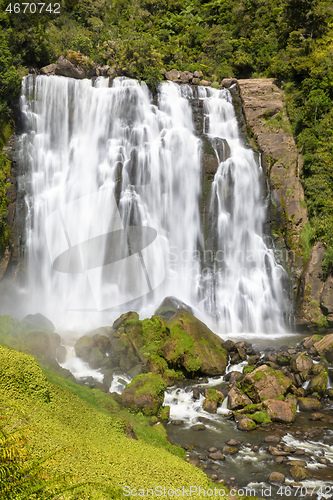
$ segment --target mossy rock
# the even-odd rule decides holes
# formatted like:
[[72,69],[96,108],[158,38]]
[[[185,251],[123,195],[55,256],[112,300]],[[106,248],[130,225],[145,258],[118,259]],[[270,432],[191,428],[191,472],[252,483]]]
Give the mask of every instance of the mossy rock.
[[224,398],[223,394],[219,391],[213,388],[210,388],[206,390],[205,395],[206,397],[203,403],[203,409],[208,412],[211,413],[216,413],[217,411],[217,407],[223,402]]
[[136,412],[142,412],[144,415],[149,416],[158,415],[161,409],[164,399],[164,392],[166,389],[166,383],[160,376],[152,373],[148,373],[139,375],[132,380],[131,383],[126,386],[121,396],[123,405]]
[[250,373],[254,371],[255,367],[252,365],[248,365],[244,366],[243,370],[243,374],[246,375],[248,373]]
[[272,369],[266,365],[262,365],[254,370],[252,373],[248,373],[245,377],[239,384],[241,389],[250,399],[256,403],[258,403],[267,399],[276,399],[286,394],[292,383],[291,379],[287,378],[281,371]]
[[216,335],[203,323],[193,316],[189,311],[179,308],[167,324],[161,317],[155,315],[151,318],[140,321],[138,315],[132,312],[123,315],[113,323],[113,328],[117,330],[113,334],[127,347],[128,351],[139,356],[141,361],[146,365],[148,370],[165,377],[169,386],[171,382],[170,377],[171,373],[166,371],[172,369],[183,372],[186,376],[207,375],[213,376],[224,373],[227,363],[227,352],[222,348],[223,341]]
[[258,424],[264,424],[272,422],[268,415],[267,411],[258,411],[248,416]]
[[252,418],[246,417],[242,418],[237,422],[237,427],[239,430],[246,431],[251,431],[256,429],[256,424]]
[[170,329],[170,339],[164,347],[163,352],[165,359],[171,364],[177,367],[183,367],[188,373],[193,374],[198,373],[211,376],[219,375],[224,373],[227,365],[227,352],[222,346],[224,341],[212,332],[207,326],[190,313],[180,308],[167,324]]
[[292,467],[290,471],[290,473],[294,480],[298,482],[298,481],[302,481],[311,477],[311,475],[305,468],[295,465],[297,466]]
[[31,398],[45,402],[50,402],[50,390],[48,381],[34,358],[30,355],[0,346],[0,385],[2,390],[16,397],[29,395]]
[[325,393],[327,385],[328,378],[328,374],[327,371],[323,371],[316,376],[311,379],[306,391],[309,394],[316,393],[320,395],[322,397]]

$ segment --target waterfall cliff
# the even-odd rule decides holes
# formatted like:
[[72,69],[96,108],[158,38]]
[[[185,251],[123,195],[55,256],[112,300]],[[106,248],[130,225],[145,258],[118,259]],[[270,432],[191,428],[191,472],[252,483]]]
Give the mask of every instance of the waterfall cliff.
[[[275,261],[272,248],[268,248],[263,232],[265,207],[261,184],[261,170],[251,150],[244,147],[239,137],[237,122],[229,91],[169,83],[161,84],[155,100],[145,84],[125,78],[116,78],[110,87],[108,79],[98,78],[95,83],[54,76],[29,76],[24,79],[21,103],[26,129],[20,140],[20,161],[26,172],[21,178],[20,187],[25,191],[26,219],[25,252],[27,281],[25,287],[29,300],[29,310],[42,312],[57,322],[62,318],[83,318],[101,324],[101,317],[114,318],[131,308],[144,316],[150,315],[165,296],[173,295],[191,306],[200,317],[223,332],[270,332],[283,330],[284,296],[282,282],[284,271]],[[203,132],[215,150],[218,166],[211,189],[207,232],[201,228],[199,206],[201,191],[202,144],[195,130],[191,104],[195,99],[203,109]]]

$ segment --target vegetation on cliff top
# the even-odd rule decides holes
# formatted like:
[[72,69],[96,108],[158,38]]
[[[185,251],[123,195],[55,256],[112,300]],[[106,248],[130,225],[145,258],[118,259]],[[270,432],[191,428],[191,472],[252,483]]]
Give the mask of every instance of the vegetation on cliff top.
[[41,67],[57,60],[60,55],[71,50],[78,51],[101,64],[108,64],[122,74],[144,79],[154,86],[162,77],[161,69],[201,70],[214,84],[224,77],[275,77],[286,90],[288,111],[299,146],[304,156],[303,180],[311,226],[306,236],[310,244],[319,239],[327,246],[324,268],[326,276],[333,268],[333,152],[331,142],[333,126],[333,68],[332,64],[333,46],[333,7],[330,0],[162,0],[157,2],[153,0],[61,0],[59,14],[47,11],[32,13],[24,11],[24,1],[0,0],[0,122],[8,122],[12,109],[13,99],[18,95],[23,67]]

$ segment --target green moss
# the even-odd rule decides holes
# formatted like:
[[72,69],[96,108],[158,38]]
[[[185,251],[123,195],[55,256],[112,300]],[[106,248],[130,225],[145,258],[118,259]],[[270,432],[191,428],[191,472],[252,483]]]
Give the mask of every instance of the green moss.
[[253,370],[254,372],[255,366],[249,365],[245,365],[247,366],[244,366],[243,370],[243,374],[246,375],[247,373],[251,373]]
[[258,424],[264,424],[272,422],[268,415],[267,411],[259,411],[252,414],[247,415]]

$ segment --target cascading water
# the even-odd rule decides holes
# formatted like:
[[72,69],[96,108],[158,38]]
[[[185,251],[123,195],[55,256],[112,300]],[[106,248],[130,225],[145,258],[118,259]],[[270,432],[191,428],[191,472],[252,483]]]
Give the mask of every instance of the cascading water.
[[214,147],[219,164],[212,186],[210,213],[212,224],[211,233],[215,254],[213,271],[208,272],[204,278],[204,299],[207,309],[216,316],[221,332],[274,332],[283,331],[281,312],[283,308],[284,294],[282,286],[282,279],[285,275],[284,269],[276,264],[273,250],[266,247],[263,237],[263,226],[265,219],[265,209],[262,198],[261,187],[262,168],[258,168],[253,151],[244,147],[239,137],[237,122],[229,90],[205,89],[208,95],[204,102],[208,133]]
[[[107,79],[98,78],[93,86],[89,80],[78,81],[61,77],[28,76],[23,81],[22,110],[26,120],[27,132],[21,136],[21,162],[29,170],[22,178],[22,189],[26,190],[26,229],[28,312],[42,312],[58,324],[67,323],[70,311],[76,324],[81,317],[87,326],[88,316],[97,325],[105,321],[97,313],[110,310],[109,320],[130,309],[139,311],[143,316],[150,315],[165,296],[172,295],[194,307],[196,314],[212,325],[216,321],[221,332],[264,332],[282,330],[282,288],[272,250],[266,247],[261,233],[265,214],[260,191],[260,173],[252,152],[241,145],[229,92],[166,83],[160,86],[157,105],[153,105],[147,86],[125,78],[115,79],[111,88]],[[209,137],[214,145],[220,163],[212,187],[211,206],[213,269],[208,271],[200,261],[198,248],[204,248],[199,209],[201,161],[201,143],[194,130],[190,100],[197,94],[203,100]],[[230,150],[228,157],[221,157],[221,149],[215,145],[225,139],[225,151]]]

